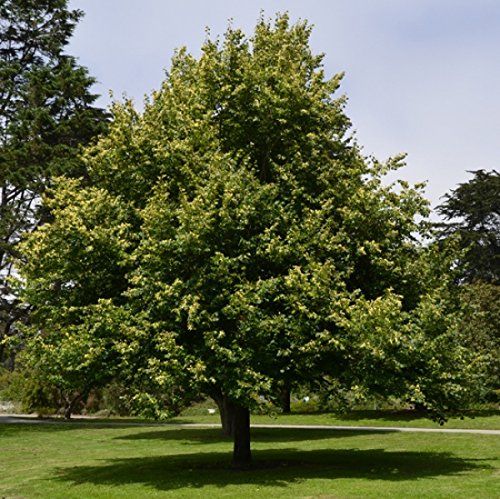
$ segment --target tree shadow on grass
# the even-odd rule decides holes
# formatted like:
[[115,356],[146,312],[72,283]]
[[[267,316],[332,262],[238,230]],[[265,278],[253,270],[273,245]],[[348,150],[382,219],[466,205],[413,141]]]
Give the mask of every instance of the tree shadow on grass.
[[39,433],[58,432],[78,429],[76,426],[68,424],[40,424],[37,422],[22,422],[20,423],[16,422],[4,423],[0,420],[0,437],[15,437],[20,434],[34,433],[33,434]]
[[[295,442],[317,440],[323,440],[335,438],[343,438],[364,435],[386,433],[394,432],[394,430],[368,431],[350,431],[323,429],[317,429],[304,427],[299,430],[292,428],[251,428],[252,442]],[[232,441],[232,437],[227,437],[223,436],[220,428],[174,428],[168,429],[160,429],[149,431],[135,432],[129,435],[121,435],[115,438],[118,440],[150,440],[181,441],[188,444],[211,444],[222,441]]]
[[216,452],[108,460],[97,466],[80,466],[57,469],[55,479],[75,485],[87,483],[108,486],[125,486],[129,484],[143,484],[161,491],[209,486],[222,488],[226,486],[252,484],[264,487],[284,487],[310,479],[326,479],[353,478],[368,480],[404,481],[444,475],[452,476],[473,470],[492,467],[478,459],[462,459],[446,452],[396,452],[379,449],[318,450],[304,451],[293,448],[253,451],[254,465],[245,471],[232,470],[229,463],[230,456],[223,452]]

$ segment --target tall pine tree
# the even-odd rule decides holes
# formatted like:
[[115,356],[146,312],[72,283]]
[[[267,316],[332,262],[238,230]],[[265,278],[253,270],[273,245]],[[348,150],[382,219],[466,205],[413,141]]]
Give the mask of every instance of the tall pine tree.
[[66,0],[0,0],[0,345],[3,338],[11,333],[13,325],[26,311],[19,309],[8,279],[14,271],[12,259],[16,252],[16,246],[21,236],[43,222],[44,216],[40,207],[40,195],[50,184],[54,175],[83,173],[77,157],[78,148],[104,129],[106,121],[106,111],[95,107],[96,95],[90,91],[95,81],[88,73],[87,69],[79,65],[75,58],[65,53],[65,49],[83,12],[69,9]]
[[454,190],[444,196],[445,202],[438,207],[438,213],[447,221],[442,227],[441,237],[446,238],[453,234],[460,235],[461,246],[465,252],[459,264],[463,281],[469,283],[477,281],[500,284],[500,174],[495,170],[490,171],[480,170],[471,172],[473,176],[469,181],[458,185]]

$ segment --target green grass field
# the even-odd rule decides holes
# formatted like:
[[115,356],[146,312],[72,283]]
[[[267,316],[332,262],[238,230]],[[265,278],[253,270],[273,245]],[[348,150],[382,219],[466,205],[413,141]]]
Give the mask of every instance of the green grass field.
[[[232,442],[220,436],[220,430],[211,428],[182,428],[173,424],[144,426],[110,426],[97,421],[50,424],[0,424],[0,498],[7,498],[152,498],[156,497],[253,498],[366,498],[383,496],[387,498],[498,498],[500,494],[500,436],[471,434],[372,432],[266,428],[252,430],[252,446],[255,465],[251,470],[239,471],[230,469]],[[255,423],[295,423],[300,420],[314,424],[374,424],[380,427],[385,420],[391,426],[408,425],[408,418],[397,419],[396,415],[359,414],[340,420],[328,415],[282,416],[275,420],[265,416],[253,417]],[[481,416],[469,421],[468,427],[499,428],[499,414]],[[193,416],[182,418],[191,421],[217,420],[216,416]]]
[[[333,413],[279,414],[274,416],[264,415],[252,415],[252,423],[259,424],[325,425],[340,426],[374,426],[379,427],[388,426],[426,428],[465,429],[500,429],[500,411],[491,410],[471,411],[464,418],[452,418],[442,426],[421,414],[410,411],[367,411],[354,411],[341,415]],[[218,414],[209,415],[206,408],[195,407],[185,411],[180,417],[174,418],[170,422],[185,423],[220,423]]]

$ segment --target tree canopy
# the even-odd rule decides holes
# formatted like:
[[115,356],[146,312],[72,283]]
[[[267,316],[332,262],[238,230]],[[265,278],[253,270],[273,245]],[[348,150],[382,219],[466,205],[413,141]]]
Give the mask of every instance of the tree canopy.
[[0,340],[7,334],[20,313],[8,279],[13,272],[13,258],[16,254],[16,246],[23,234],[37,226],[43,219],[43,210],[40,205],[40,195],[50,184],[50,179],[55,175],[68,174],[83,175],[82,165],[77,158],[78,148],[104,129],[107,113],[93,105],[97,97],[89,90],[94,82],[85,68],[77,64],[76,59],[64,51],[82,12],[68,9],[66,0],[3,0],[0,4]]
[[[234,463],[243,466],[250,461],[249,411],[264,399],[276,401],[284,384],[298,382],[337,391],[391,393],[428,408],[440,417],[461,405],[466,371],[464,352],[454,339],[455,320],[448,312],[451,300],[446,271],[447,255],[420,246],[415,238],[425,230],[415,220],[429,211],[420,189],[401,182],[389,187],[383,183],[384,174],[403,165],[402,156],[383,163],[363,157],[344,111],[345,98],[337,95],[341,74],[326,79],[320,56],[313,55],[308,44],[311,30],[306,21],[291,25],[287,14],[277,16],[274,22],[260,19],[251,38],[230,26],[222,40],[207,40],[198,59],[181,49],[175,54],[163,85],[138,113],[130,102],[115,105],[110,132],[84,154],[90,182],[62,179],[44,198],[53,220],[33,233],[22,245],[24,299],[35,307],[32,341],[47,350],[75,352],[77,342],[87,347],[76,349],[83,360],[99,359],[103,338],[110,343],[105,368],[128,379],[134,406],[161,416],[167,399],[186,400],[200,392],[215,398],[235,440]],[[35,356],[42,368],[50,371],[50,356]],[[77,357],[71,357],[66,368],[72,371]],[[104,327],[87,327],[94,320]]]

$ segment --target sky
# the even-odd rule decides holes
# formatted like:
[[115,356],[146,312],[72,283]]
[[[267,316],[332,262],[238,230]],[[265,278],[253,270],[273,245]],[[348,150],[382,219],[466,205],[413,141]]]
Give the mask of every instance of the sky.
[[407,165],[395,175],[412,183],[427,181],[426,194],[433,207],[442,202],[441,196],[470,178],[469,170],[500,169],[500,0],[303,0],[70,0],[70,7],[83,10],[85,15],[78,25],[68,50],[99,81],[94,90],[101,94],[100,105],[110,105],[110,90],[115,100],[130,96],[140,109],[145,96],[160,87],[175,49],[184,46],[194,55],[198,55],[208,27],[212,36],[223,35],[230,21],[250,37],[262,11],[266,17],[273,18],[277,12],[288,12],[292,21],[306,20],[313,25],[311,44],[314,53],[325,53],[324,65],[327,76],[346,72],[339,94],[348,96],[346,111],[353,124],[353,130],[365,154],[382,160],[399,153],[407,153]]

